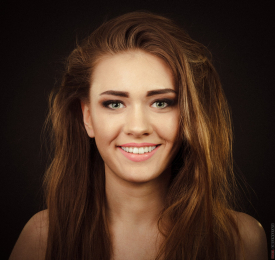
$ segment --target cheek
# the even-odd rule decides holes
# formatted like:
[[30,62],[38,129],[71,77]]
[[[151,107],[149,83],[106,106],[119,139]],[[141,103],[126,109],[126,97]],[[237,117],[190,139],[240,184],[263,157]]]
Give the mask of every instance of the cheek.
[[115,120],[115,118],[111,115],[102,113],[99,111],[95,111],[95,112],[92,117],[92,124],[94,129],[95,137],[96,140],[99,145],[109,144],[118,135],[120,127],[119,122],[119,120]]
[[176,113],[174,114],[170,115],[165,118],[163,118],[160,120],[158,120],[158,124],[159,134],[161,137],[167,141],[172,144],[176,141],[177,134],[179,129],[179,117]]

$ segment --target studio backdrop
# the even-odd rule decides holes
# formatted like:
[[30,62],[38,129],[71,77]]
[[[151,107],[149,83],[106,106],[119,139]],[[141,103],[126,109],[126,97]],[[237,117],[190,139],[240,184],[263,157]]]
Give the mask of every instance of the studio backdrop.
[[76,45],[76,42],[87,36],[104,21],[130,11],[145,10],[171,18],[188,31],[192,38],[204,44],[212,52],[214,65],[219,73],[223,87],[231,109],[234,129],[234,142],[233,147],[235,163],[235,169],[242,192],[242,199],[245,212],[257,219],[265,228],[270,255],[271,243],[271,223],[275,223],[274,188],[274,146],[274,68],[274,1],[255,2],[251,1],[218,1],[214,3],[207,1],[160,1],[156,0],[106,1],[99,1],[35,2],[18,1],[4,4],[1,8],[1,103],[1,198],[1,228],[0,259],[7,259],[23,227],[32,216],[45,207],[42,186],[44,172],[48,163],[47,150],[48,139],[42,131],[48,108],[47,102],[51,89],[60,82],[66,58]]

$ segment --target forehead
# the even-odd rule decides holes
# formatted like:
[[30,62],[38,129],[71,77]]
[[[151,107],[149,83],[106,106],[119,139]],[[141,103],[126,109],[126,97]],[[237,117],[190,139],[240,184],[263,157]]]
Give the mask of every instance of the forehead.
[[106,55],[98,62],[92,74],[91,91],[95,95],[108,90],[126,91],[133,94],[138,93],[145,92],[156,89],[160,89],[171,88],[175,90],[174,82],[172,72],[168,66],[161,58],[140,50],[133,51],[129,51],[113,55]]

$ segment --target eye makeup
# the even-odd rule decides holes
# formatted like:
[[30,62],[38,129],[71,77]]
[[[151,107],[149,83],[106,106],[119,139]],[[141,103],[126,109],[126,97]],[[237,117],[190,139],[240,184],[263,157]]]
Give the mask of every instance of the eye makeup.
[[161,99],[154,100],[152,104],[157,103],[166,103],[167,105],[167,106],[163,108],[174,106],[176,104],[176,100],[174,99],[163,98]]
[[[174,106],[177,102],[175,99],[161,98],[163,99],[157,99],[152,102],[151,106],[156,103],[164,103],[168,104],[164,107],[161,107],[153,106],[160,109],[165,109],[165,108]],[[124,106],[125,106],[123,102],[120,100],[108,100],[101,102],[102,106],[109,109],[114,110],[121,108],[123,108],[120,106],[116,106],[112,108],[110,105],[115,104],[117,105],[120,104]]]
[[120,104],[124,105],[124,103],[122,101],[118,100],[106,100],[108,101],[104,101],[101,103],[103,107],[108,108],[114,110],[118,108],[111,108],[110,105],[113,104]]

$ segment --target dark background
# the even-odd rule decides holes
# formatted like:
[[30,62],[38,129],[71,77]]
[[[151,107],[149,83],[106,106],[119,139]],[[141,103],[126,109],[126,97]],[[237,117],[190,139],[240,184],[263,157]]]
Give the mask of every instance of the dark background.
[[218,1],[216,3],[207,1],[160,1],[156,0],[92,1],[85,2],[77,1],[73,2],[65,1],[55,3],[38,1],[31,3],[20,1],[1,4],[1,90],[0,94],[1,124],[1,159],[0,214],[1,218],[0,237],[0,259],[7,259],[25,223],[37,212],[43,209],[42,182],[47,160],[46,154],[41,142],[41,133],[47,110],[47,99],[50,91],[59,80],[63,69],[63,62],[75,46],[76,38],[81,39],[90,33],[105,20],[129,11],[147,10],[170,17],[187,29],[191,37],[207,46],[213,54],[213,61],[220,75],[223,86],[232,110],[234,129],[234,155],[236,164],[243,174],[250,187],[244,191],[253,206],[245,202],[246,212],[261,222],[266,232],[270,255],[270,224],[275,222],[274,199],[274,155],[273,151],[274,143],[274,28],[273,1],[246,2]]

